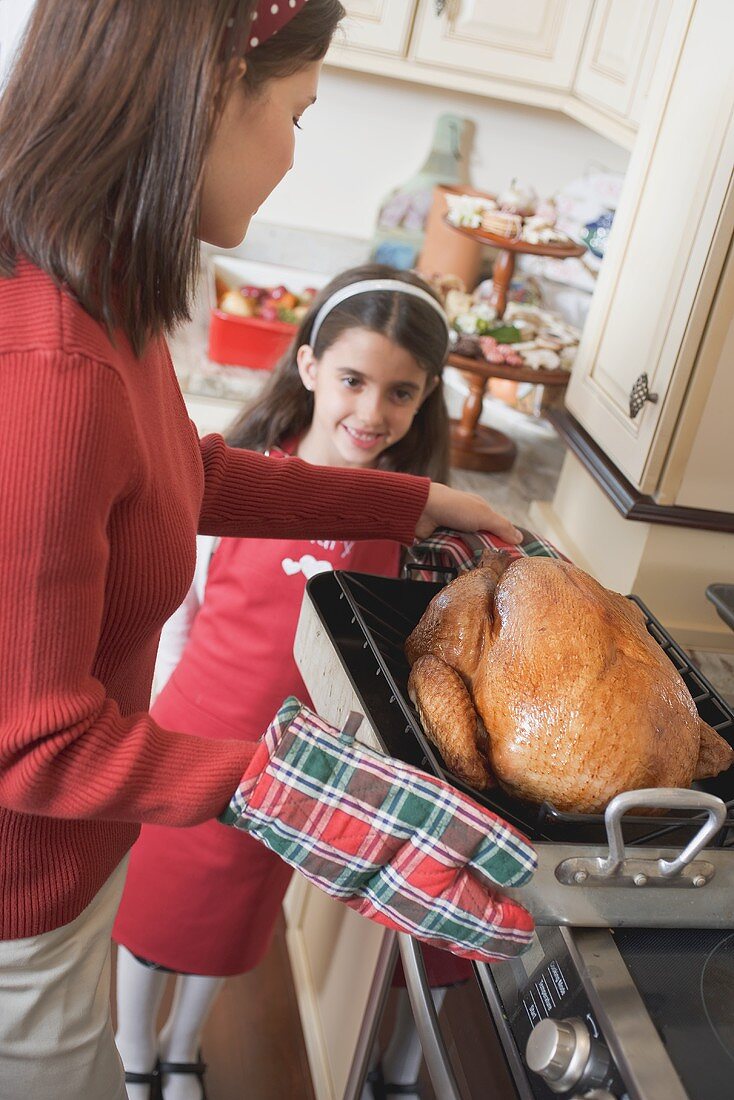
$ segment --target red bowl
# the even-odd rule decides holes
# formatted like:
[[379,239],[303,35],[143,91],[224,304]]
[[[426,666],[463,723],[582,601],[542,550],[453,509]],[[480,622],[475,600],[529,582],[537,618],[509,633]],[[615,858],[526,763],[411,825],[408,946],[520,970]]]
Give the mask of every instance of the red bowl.
[[297,326],[278,321],[267,321],[257,318],[245,318],[229,314],[214,307],[211,311],[209,335],[209,358],[217,363],[240,366],[261,370],[271,370],[289,347],[297,330]]

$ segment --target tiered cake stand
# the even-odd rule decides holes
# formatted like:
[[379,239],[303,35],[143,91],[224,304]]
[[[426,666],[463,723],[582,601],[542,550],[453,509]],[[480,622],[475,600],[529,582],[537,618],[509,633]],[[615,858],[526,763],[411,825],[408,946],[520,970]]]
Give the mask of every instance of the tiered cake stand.
[[[509,366],[451,354],[448,358],[449,364],[462,371],[470,388],[460,420],[451,420],[451,464],[458,468],[488,472],[506,471],[512,467],[516,456],[516,445],[505,433],[479,424],[485,394],[490,379],[497,378],[565,388],[570,377],[569,372],[561,369],[548,370]],[[574,243],[538,245],[499,236],[481,229],[454,226],[446,220],[453,230],[499,250],[493,269],[494,294],[491,302],[501,320],[505,311],[509,286],[514,272],[516,254],[531,254],[560,259],[579,257],[586,251],[585,246]]]

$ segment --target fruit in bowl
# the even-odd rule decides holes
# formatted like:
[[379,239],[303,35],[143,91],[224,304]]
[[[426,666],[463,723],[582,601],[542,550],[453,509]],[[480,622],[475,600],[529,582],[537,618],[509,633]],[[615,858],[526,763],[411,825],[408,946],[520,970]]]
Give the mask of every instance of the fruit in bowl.
[[269,322],[279,322],[293,325],[298,324],[306,312],[310,303],[317,292],[312,287],[299,294],[290,291],[286,286],[266,287],[245,284],[238,289],[217,287],[217,304],[219,309],[233,316],[258,319]]

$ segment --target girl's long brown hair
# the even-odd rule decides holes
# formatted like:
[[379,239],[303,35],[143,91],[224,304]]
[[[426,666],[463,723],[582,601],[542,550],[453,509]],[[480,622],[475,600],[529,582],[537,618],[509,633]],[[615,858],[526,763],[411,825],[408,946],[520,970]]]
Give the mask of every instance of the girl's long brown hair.
[[[381,334],[406,350],[427,373],[429,382],[438,381],[420,407],[406,436],[381,454],[377,463],[378,468],[426,476],[435,481],[447,483],[449,472],[449,424],[441,381],[447,348],[447,329],[440,316],[432,307],[415,296],[387,291],[374,291],[354,296],[337,305],[325,318],[318,332],[314,353],[317,359],[347,330],[361,328]],[[359,281],[371,279],[390,279],[408,282],[427,291],[440,301],[431,289],[417,274],[378,264],[369,264],[346,271],[334,278],[312,302],[298,329],[291,346],[275,368],[259,398],[241,413],[227,432],[227,440],[231,446],[264,451],[301,435],[312,422],[314,403],[313,394],[302,385],[295,354],[301,345],[310,344],[313,322],[320,308],[335,291]]]
[[[111,331],[121,328],[139,354],[148,339],[189,317],[190,299],[199,274],[198,222],[203,173],[210,141],[239,70],[236,64],[247,41],[256,0],[38,0],[0,103],[0,276],[12,276],[19,255],[23,255],[72,292],[87,312]],[[253,95],[270,78],[289,75],[324,55],[344,10],[338,0],[311,0],[278,34],[247,55],[246,85]]]

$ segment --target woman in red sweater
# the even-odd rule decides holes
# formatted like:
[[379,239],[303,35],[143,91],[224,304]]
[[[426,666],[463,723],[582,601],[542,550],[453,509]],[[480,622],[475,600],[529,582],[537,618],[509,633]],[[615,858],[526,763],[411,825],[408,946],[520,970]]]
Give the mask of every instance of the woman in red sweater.
[[[446,315],[421,278],[379,264],[368,264],[336,276],[314,301],[256,404],[246,408],[227,434],[229,445],[299,456],[309,462],[336,467],[398,469],[447,481],[449,432],[441,379],[448,337]],[[119,945],[117,975],[117,1044],[126,1069],[139,1076],[159,1059],[166,1100],[199,1100],[204,1069],[197,1056],[203,1024],[225,976],[254,970],[268,949],[293,869],[260,844],[213,821],[183,831],[145,824],[131,854],[125,889],[112,936]],[[197,577],[187,599],[163,629],[156,669],[158,695],[151,713],[158,722],[212,738],[258,739],[279,703],[289,694],[308,697],[294,660],[293,644],[307,577],[330,568],[398,577],[402,550],[397,542],[224,539],[216,546],[200,536],[197,542]],[[173,1008],[158,1039],[155,1030],[168,970],[177,973]],[[129,1100],[147,1100],[144,1088],[128,1085]],[[448,957],[459,976],[470,970],[467,963]],[[243,685],[240,671],[247,669],[251,678]]]
[[[417,478],[383,472],[323,469],[228,448],[219,436],[199,441],[187,417],[163,334],[187,315],[202,239],[223,248],[240,243],[253,213],[293,163],[294,125],[315,98],[321,60],[343,11],[337,0],[260,2],[239,0],[39,0],[0,103],[0,846],[0,1081],[3,1100],[124,1100],[122,1073],[112,1040],[108,1008],[109,932],[124,879],[125,857],[142,823],[191,826],[223,813],[258,748],[244,741],[206,741],[160,727],[147,713],[159,629],[189,590],[197,535],[411,540],[441,524],[462,529],[487,528],[518,542],[514,528],[481,500]],[[228,819],[242,825],[252,782]]]

